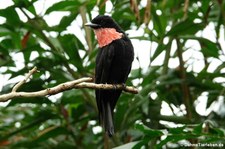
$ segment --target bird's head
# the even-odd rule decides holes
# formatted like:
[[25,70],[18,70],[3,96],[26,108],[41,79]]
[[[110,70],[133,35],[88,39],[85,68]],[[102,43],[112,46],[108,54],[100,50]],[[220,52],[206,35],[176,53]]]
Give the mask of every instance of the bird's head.
[[98,16],[94,18],[91,22],[85,24],[85,26],[88,26],[94,29],[108,28],[112,28],[116,29],[117,32],[119,32],[123,33],[122,29],[119,26],[110,16],[104,15],[98,15]]
[[85,26],[88,26],[94,29],[95,34],[97,38],[98,44],[99,42],[99,47],[101,48],[108,45],[113,41],[119,39],[121,39],[125,34],[119,26],[110,16],[103,15],[99,15],[93,19],[90,23],[86,23]]

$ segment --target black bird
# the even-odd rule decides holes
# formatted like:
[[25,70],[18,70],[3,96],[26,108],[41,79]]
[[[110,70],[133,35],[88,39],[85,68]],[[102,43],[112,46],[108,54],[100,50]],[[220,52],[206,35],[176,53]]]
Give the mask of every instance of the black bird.
[[[103,15],[99,15],[93,19],[90,23],[84,25],[89,26],[94,29],[95,35],[97,36],[97,40],[100,48],[100,50],[97,55],[96,59],[95,80],[97,84],[103,83],[104,84],[125,84],[131,69],[132,62],[134,58],[134,53],[132,44],[130,40],[125,33],[120,27],[110,16]],[[115,107],[117,101],[122,91],[123,90],[96,90],[96,98],[99,114],[99,119],[103,126],[106,132],[110,138],[114,134],[113,115],[113,111]]]

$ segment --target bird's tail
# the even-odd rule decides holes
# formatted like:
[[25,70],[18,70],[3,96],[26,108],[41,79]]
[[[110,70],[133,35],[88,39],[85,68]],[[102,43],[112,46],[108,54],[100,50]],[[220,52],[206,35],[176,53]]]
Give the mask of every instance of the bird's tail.
[[103,123],[105,130],[109,137],[113,137],[112,136],[114,133],[114,129],[113,120],[112,111],[110,105],[110,103],[107,103],[105,109],[104,114]]

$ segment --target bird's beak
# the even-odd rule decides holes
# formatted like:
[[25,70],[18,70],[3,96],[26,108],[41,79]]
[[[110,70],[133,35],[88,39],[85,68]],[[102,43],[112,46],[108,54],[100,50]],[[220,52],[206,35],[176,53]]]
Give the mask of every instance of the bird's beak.
[[99,24],[96,24],[89,22],[84,25],[87,26],[94,28],[97,27],[101,27],[100,26]]

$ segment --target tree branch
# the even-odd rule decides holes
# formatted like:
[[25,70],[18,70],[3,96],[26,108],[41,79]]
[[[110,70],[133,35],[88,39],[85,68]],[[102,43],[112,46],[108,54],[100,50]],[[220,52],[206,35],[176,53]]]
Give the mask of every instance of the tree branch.
[[126,92],[132,93],[133,94],[137,94],[138,92],[139,91],[135,88],[130,86],[125,86],[122,84],[99,84],[91,83],[84,82],[80,83],[74,86],[74,88],[78,89],[79,88],[84,88],[97,89],[112,90],[122,90]]
[[138,91],[136,88],[128,86],[125,86],[121,84],[114,84],[116,85],[108,84],[97,84],[89,82],[94,80],[93,79],[89,77],[77,79],[78,80],[69,81],[58,85],[54,87],[45,89],[43,90],[32,92],[17,92],[17,91],[28,79],[28,78],[36,72],[37,72],[37,68],[35,66],[33,69],[29,71],[29,73],[24,77],[26,78],[18,83],[13,87],[12,92],[6,94],[0,95],[0,102],[4,102],[17,97],[38,97],[42,96],[53,95],[67,90],[74,89],[85,88],[98,89],[111,90],[109,89],[116,90],[122,90],[126,92],[129,92],[137,95]]
[[190,119],[192,119],[191,101],[190,94],[189,85],[188,87],[187,80],[186,71],[184,66],[184,62],[182,53],[183,53],[180,41],[177,39],[176,38],[177,48],[177,52],[179,60],[180,66],[179,64],[180,72],[180,76],[183,81],[182,82],[181,86],[183,94],[183,98],[185,106],[186,106],[187,116]]

